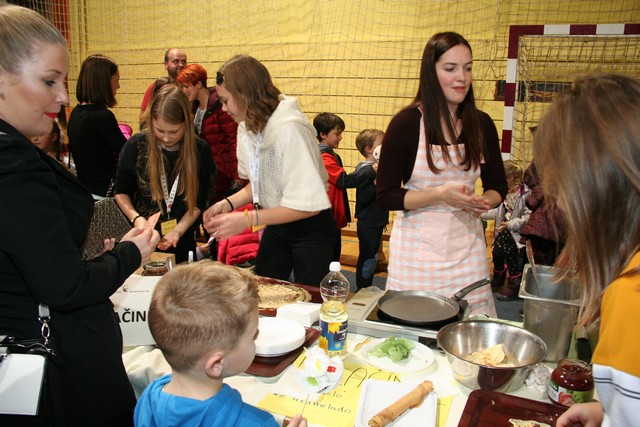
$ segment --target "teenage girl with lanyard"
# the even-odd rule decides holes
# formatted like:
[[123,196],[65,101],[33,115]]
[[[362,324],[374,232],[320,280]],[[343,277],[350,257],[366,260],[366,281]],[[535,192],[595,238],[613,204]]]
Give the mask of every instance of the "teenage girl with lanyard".
[[[328,177],[316,141],[316,133],[294,98],[284,96],[273,83],[267,68],[253,57],[240,55],[226,62],[216,75],[217,91],[224,109],[239,124],[237,137],[239,177],[251,181],[242,190],[215,204],[204,213],[204,224],[211,236],[223,241],[250,227],[266,225],[256,260],[256,274],[284,280],[292,278],[299,283],[318,285],[326,274],[331,261],[335,242],[335,222],[331,213],[326,187]],[[250,211],[230,213],[235,208],[252,202],[257,209]]]
[[188,98],[175,86],[167,86],[159,91],[152,101],[146,129],[132,137],[125,145],[120,156],[115,189],[115,200],[134,226],[142,226],[153,213],[162,211],[157,227],[163,237],[157,247],[161,251],[175,253],[177,263],[187,261],[189,252],[196,253],[195,222],[206,206],[215,176],[216,170],[207,143],[196,137]]

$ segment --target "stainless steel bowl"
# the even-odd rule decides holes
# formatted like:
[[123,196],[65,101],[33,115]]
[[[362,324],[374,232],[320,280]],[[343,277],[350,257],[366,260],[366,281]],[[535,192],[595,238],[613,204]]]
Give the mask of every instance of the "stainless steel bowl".
[[[547,351],[547,347],[543,340],[536,335],[519,327],[496,321],[471,320],[452,323],[440,329],[437,335],[438,346],[444,350],[446,354],[456,380],[468,388],[504,392],[514,391],[522,386],[531,369],[545,358]],[[470,362],[463,358],[474,352],[479,351],[498,344],[503,344],[507,360],[515,367],[491,367]]]

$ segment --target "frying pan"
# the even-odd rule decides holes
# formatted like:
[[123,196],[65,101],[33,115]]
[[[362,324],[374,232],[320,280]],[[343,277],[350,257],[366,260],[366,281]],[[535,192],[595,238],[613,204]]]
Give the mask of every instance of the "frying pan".
[[460,307],[459,303],[466,295],[475,290],[490,283],[490,279],[486,278],[467,286],[455,293],[453,298],[446,297],[435,292],[429,291],[414,290],[406,291],[387,291],[386,294],[379,299],[377,304],[380,311],[393,320],[408,325],[427,326],[444,322],[450,320],[456,319],[460,311]]

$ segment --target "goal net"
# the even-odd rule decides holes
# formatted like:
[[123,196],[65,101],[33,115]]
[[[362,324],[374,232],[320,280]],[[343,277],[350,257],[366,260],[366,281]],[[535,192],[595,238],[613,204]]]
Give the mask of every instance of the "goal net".
[[[473,67],[474,89],[479,107],[493,117],[500,135],[503,125],[505,106],[497,88],[506,77],[510,26],[517,25],[622,23],[640,22],[638,0],[365,0],[25,0],[15,2],[35,9],[50,18],[68,38],[71,54],[71,68],[68,80],[72,107],[76,105],[75,87],[80,65],[89,54],[102,53],[115,59],[120,68],[121,84],[114,113],[119,120],[137,129],[140,103],[145,90],[153,80],[166,74],[162,63],[165,50],[172,47],[184,48],[190,63],[201,63],[212,77],[224,61],[239,53],[250,54],[266,64],[278,87],[286,94],[296,96],[309,119],[324,111],[340,115],[347,124],[339,150],[346,170],[350,173],[362,159],[354,144],[357,133],[366,128],[385,129],[395,113],[410,102],[416,94],[420,62],[425,43],[432,34],[442,31],[456,31],[465,36],[473,48],[474,63]],[[524,83],[523,102],[517,103],[518,117],[514,125],[514,156],[522,160],[530,157],[528,127],[536,123],[546,104],[533,95],[540,86],[569,82],[573,75],[597,69],[614,70],[639,75],[637,40],[620,37],[608,39],[527,37],[521,47],[522,66],[518,79]],[[355,201],[355,192],[349,191],[351,203]]]
[[597,73],[616,73],[640,78],[640,35],[594,35],[590,36],[544,35],[524,36],[520,38],[518,57],[517,92],[514,113],[512,156],[515,160],[527,163],[532,159],[531,141],[532,137],[531,128],[536,126],[548,107],[559,91],[567,88],[576,77]]

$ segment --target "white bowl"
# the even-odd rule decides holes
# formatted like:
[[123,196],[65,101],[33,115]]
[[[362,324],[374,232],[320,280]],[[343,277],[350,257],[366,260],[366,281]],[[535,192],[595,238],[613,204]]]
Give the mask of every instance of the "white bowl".
[[306,330],[301,324],[291,320],[283,318],[267,317],[261,317],[259,320],[259,335],[255,342],[256,346],[256,355],[266,357],[274,357],[286,354],[300,347],[305,341]]

